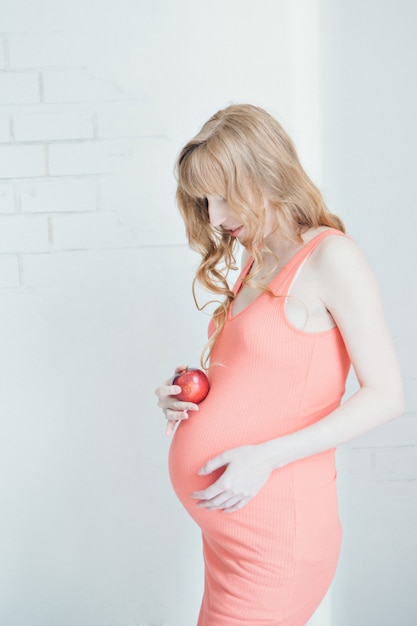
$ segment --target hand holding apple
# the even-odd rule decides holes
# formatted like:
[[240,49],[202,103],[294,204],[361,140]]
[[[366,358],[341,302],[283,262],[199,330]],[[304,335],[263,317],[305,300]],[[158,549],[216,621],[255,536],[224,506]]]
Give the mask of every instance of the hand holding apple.
[[[192,368],[186,367],[178,370],[171,383],[180,387],[181,389],[180,393],[176,394],[176,400],[198,404],[207,396],[209,389],[209,382],[207,377],[204,372],[196,368]],[[167,436],[171,435],[175,427],[176,421],[169,420],[167,425],[166,432]]]
[[[171,378],[162,385],[157,388],[155,392],[159,399],[158,406],[162,408],[168,421],[166,432],[167,437],[173,433],[176,423],[184,419],[188,419],[188,411],[198,411],[198,403],[207,395],[209,388],[208,380],[204,373],[194,368],[190,368],[183,366],[178,366],[175,371],[174,380]],[[194,376],[196,376],[196,380],[192,381]],[[185,379],[181,378],[185,374]],[[201,373],[196,374],[197,370]]]

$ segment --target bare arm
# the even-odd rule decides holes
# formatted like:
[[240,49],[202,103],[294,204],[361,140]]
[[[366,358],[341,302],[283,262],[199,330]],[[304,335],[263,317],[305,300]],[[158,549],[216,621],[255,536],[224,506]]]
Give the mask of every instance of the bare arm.
[[336,410],[315,424],[288,436],[265,443],[265,451],[273,468],[293,461],[333,448],[365,433],[399,415],[403,410],[403,392],[400,371],[392,340],[383,315],[379,294],[375,279],[369,265],[354,242],[348,239],[330,238],[324,242],[315,260],[321,287],[321,297],[340,330],[350,355],[353,367],[359,383],[359,390]]

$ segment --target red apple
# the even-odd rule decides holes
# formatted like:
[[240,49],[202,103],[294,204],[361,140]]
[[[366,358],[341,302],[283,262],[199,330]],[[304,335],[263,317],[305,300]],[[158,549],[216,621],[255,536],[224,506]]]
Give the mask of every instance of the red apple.
[[209,382],[205,373],[199,369],[186,367],[175,375],[172,383],[181,387],[182,391],[174,396],[181,401],[192,402],[198,404],[207,396],[209,389]]

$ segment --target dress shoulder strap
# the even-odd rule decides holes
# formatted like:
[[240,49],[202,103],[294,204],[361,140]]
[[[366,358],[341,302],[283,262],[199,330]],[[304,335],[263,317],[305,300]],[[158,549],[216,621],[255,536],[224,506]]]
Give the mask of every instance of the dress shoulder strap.
[[[303,246],[299,251],[300,255],[297,260],[303,262],[313,251],[321,242],[324,239],[330,236],[338,236],[347,237],[347,235],[341,231],[333,228],[328,228],[314,237]],[[299,254],[297,253],[293,259]],[[291,263],[292,259],[288,262]]]
[[235,282],[233,289],[235,295],[240,288],[240,287],[244,278],[249,272],[254,262],[254,258],[250,256],[244,264],[238,277]]

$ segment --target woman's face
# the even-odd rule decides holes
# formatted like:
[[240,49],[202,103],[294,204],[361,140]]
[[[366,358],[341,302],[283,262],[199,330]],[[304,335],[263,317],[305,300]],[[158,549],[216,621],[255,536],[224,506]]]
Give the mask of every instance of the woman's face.
[[244,226],[239,215],[233,210],[222,196],[216,195],[208,195],[207,197],[209,220],[212,227],[220,229],[240,239],[240,236],[243,232]]
[[[207,195],[208,211],[210,224],[214,228],[220,228],[243,243],[245,238],[245,225],[242,220],[242,216],[230,207],[226,199],[219,195]],[[268,200],[264,199],[265,214],[264,239],[274,232],[277,226],[276,215]]]

